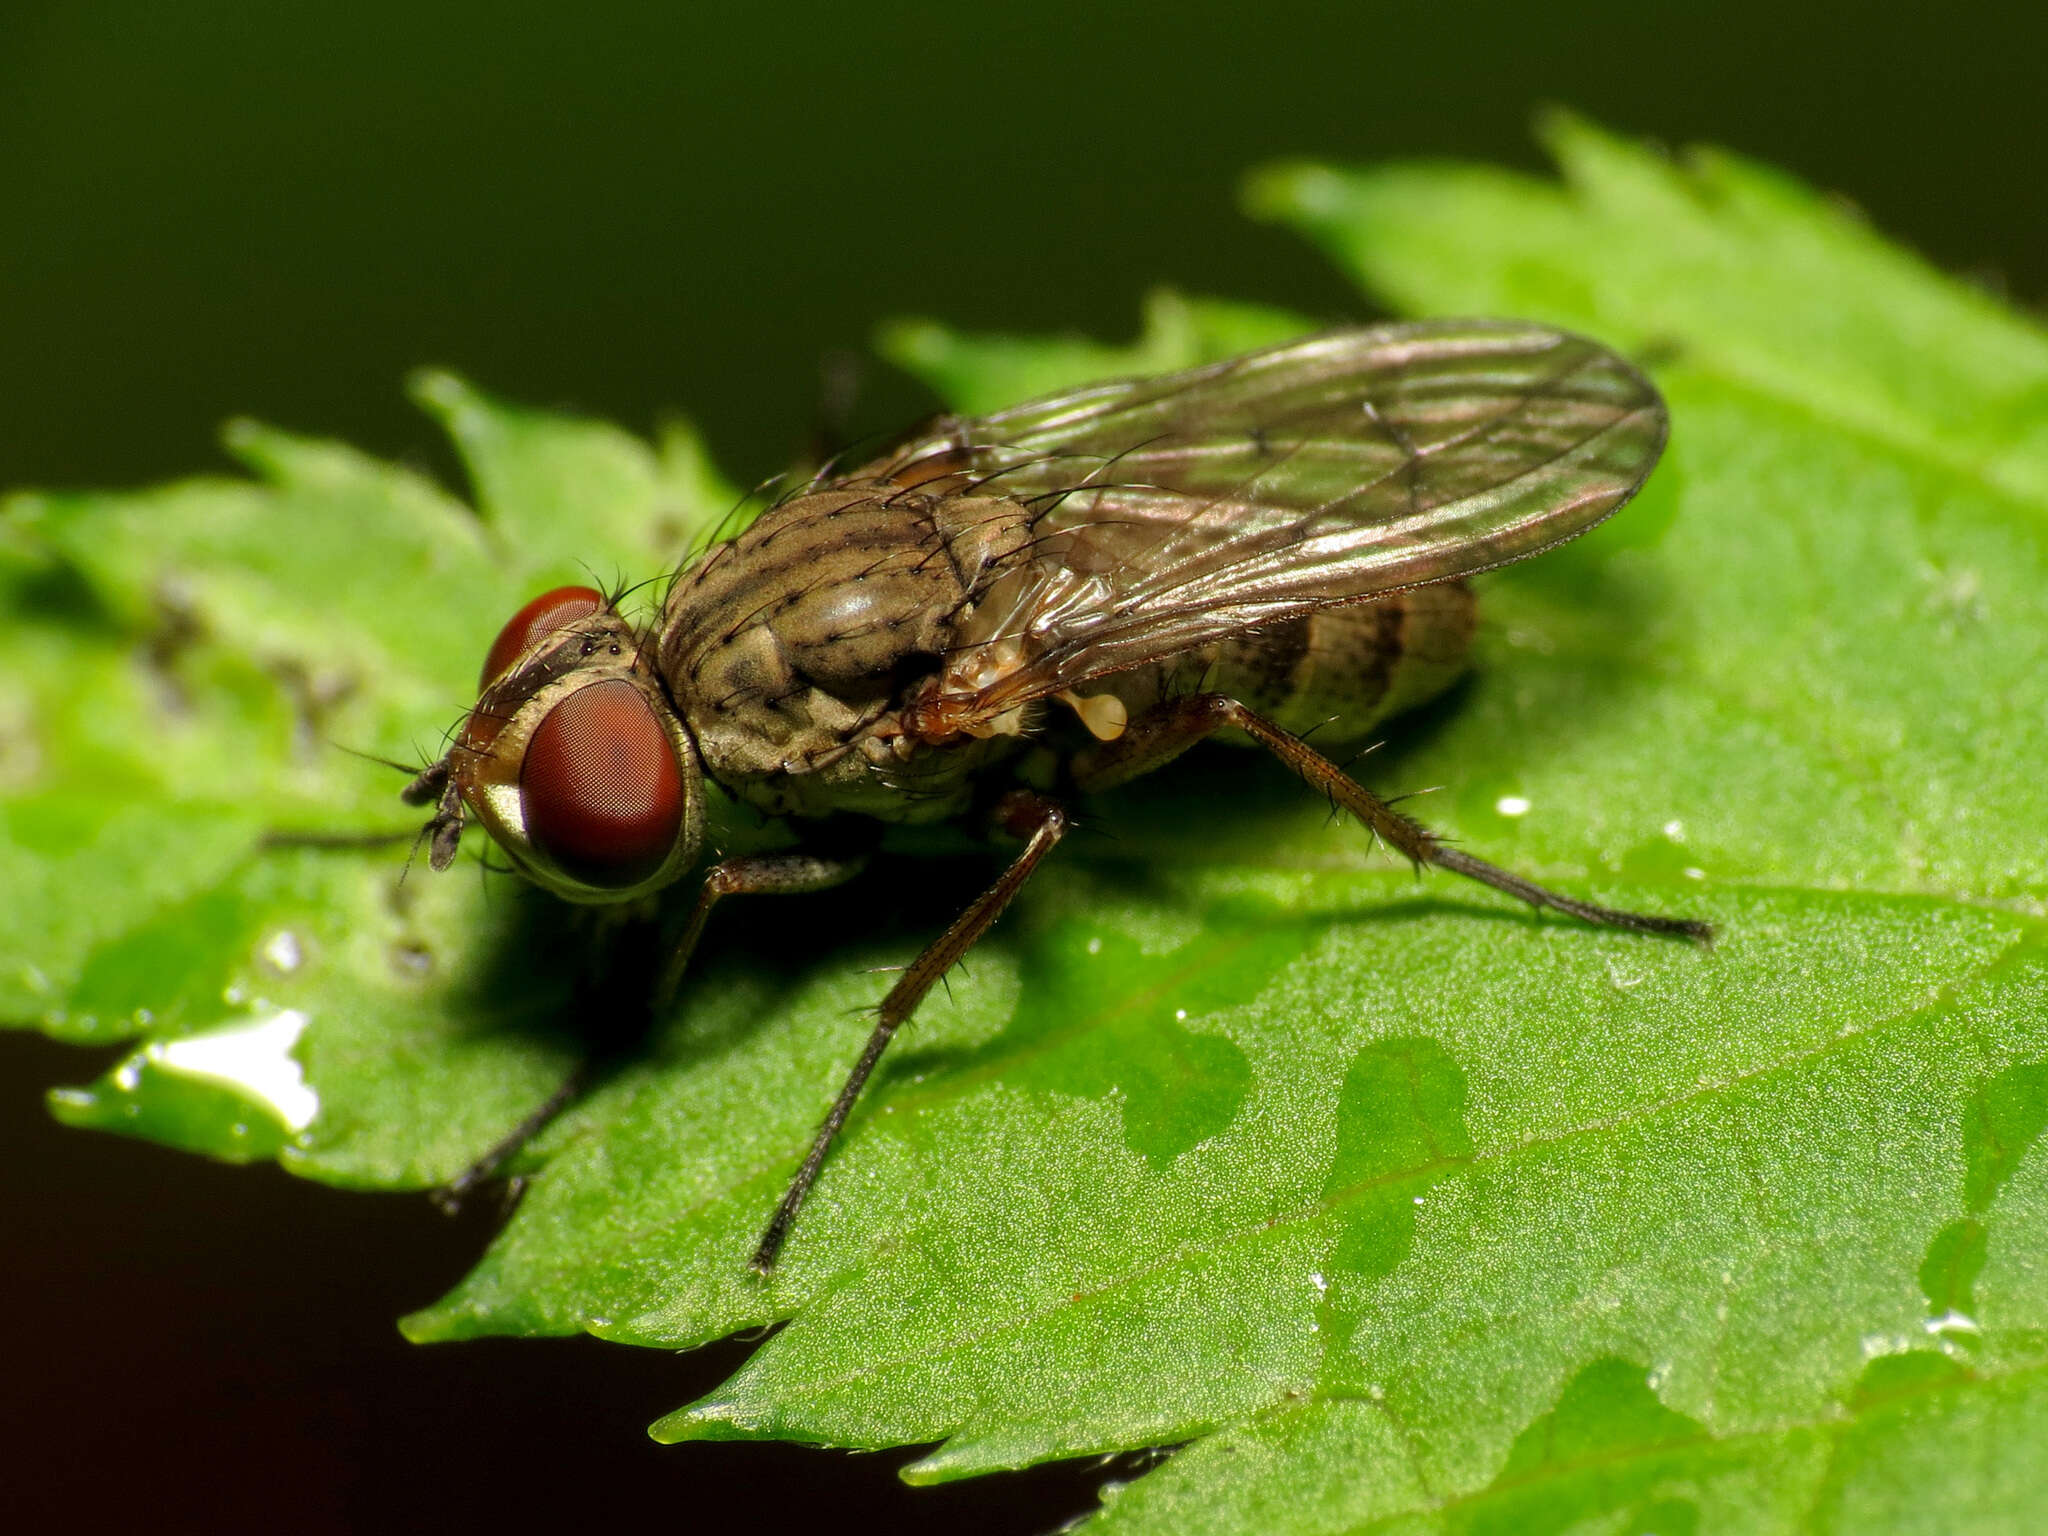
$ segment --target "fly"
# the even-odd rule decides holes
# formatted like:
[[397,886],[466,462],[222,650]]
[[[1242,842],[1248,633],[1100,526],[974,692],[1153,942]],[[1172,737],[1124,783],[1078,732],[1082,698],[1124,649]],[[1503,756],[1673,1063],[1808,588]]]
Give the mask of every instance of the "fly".
[[[529,879],[573,903],[630,904],[694,877],[697,898],[655,989],[657,1007],[672,995],[713,907],[728,895],[815,892],[854,877],[865,862],[824,826],[962,820],[1022,842],[1006,870],[903,972],[754,1251],[752,1267],[767,1273],[867,1078],[931,986],[985,933],[1070,826],[1067,802],[1146,774],[1212,734],[1261,747],[1413,863],[1447,870],[1587,923],[1707,941],[1702,921],[1608,910],[1547,889],[1456,848],[1355,781],[1322,752],[1439,693],[1464,669],[1475,614],[1466,576],[1547,550],[1595,525],[1631,498],[1655,465],[1668,433],[1664,403],[1644,375],[1595,342],[1524,322],[1430,321],[1327,333],[1170,376],[1095,384],[977,418],[941,417],[860,469],[820,475],[678,571],[655,618],[635,624],[594,588],[565,587],[538,596],[510,620],[487,653],[477,702],[444,755],[406,788],[407,803],[436,807],[425,832],[434,869],[448,868],[473,817]],[[700,863],[708,777],[736,799],[813,832],[811,847]]]

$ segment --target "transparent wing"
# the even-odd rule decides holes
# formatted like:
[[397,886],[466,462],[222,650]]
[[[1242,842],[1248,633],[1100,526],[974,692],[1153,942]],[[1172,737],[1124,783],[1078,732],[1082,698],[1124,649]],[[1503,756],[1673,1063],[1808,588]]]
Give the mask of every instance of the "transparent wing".
[[1650,472],[1665,442],[1667,415],[1654,386],[1614,353],[1586,339],[1528,323],[1460,320],[1393,325],[1325,334],[1176,375],[1095,385],[972,420],[946,419],[861,474],[1012,498],[1033,509],[1033,539],[990,580],[939,683],[952,716],[968,719],[1308,611],[1487,569],[1534,554],[1587,530],[1624,503]]

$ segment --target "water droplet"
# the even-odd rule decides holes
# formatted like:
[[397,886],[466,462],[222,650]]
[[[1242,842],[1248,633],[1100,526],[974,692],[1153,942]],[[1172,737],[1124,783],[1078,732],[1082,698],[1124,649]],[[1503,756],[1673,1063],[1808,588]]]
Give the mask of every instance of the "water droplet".
[[270,937],[262,946],[261,954],[264,961],[281,974],[289,974],[299,968],[304,960],[303,947],[297,935],[289,929],[281,929]]
[[1311,1272],[1308,1277],[1313,1287],[1320,1293],[1326,1293],[1328,1289],[1328,1280],[1321,1272]]
[[1525,815],[1531,809],[1532,803],[1527,797],[1516,795],[1504,795],[1497,799],[1494,807],[1497,813],[1505,817],[1519,817]]
[[154,1066],[187,1076],[222,1082],[264,1103],[290,1131],[300,1131],[310,1124],[320,1108],[317,1093],[307,1084],[300,1063],[291,1054],[310,1020],[298,1010],[283,1010],[259,1022],[153,1043],[142,1052],[142,1059]]
[[1640,975],[1625,975],[1610,957],[1605,961],[1610,983],[1618,990],[1627,990],[1639,985],[1645,978]]
[[1685,831],[1683,821],[1675,818],[1664,823],[1662,829],[1664,836],[1674,842],[1683,842],[1685,838]]
[[223,991],[223,1000],[230,1006],[240,1006],[246,1001],[247,995],[245,989],[238,984],[232,984]]
[[1176,1009],[1175,1017],[1176,1021],[1184,1022],[1188,1016],[1187,1009]]
[[154,1015],[152,1010],[145,1007],[134,1010],[132,1017],[134,1022],[138,1027],[146,1028],[154,1023]]
[[1416,1196],[1412,1198],[1412,1203],[1417,1206],[1422,1206],[1425,1202],[1423,1196]]
[[1695,866],[1687,866],[1682,871],[1683,877],[1693,880],[1702,880],[1706,877],[1704,870]]
[[1100,936],[1090,938],[1086,946],[1087,952],[1091,956],[1100,954],[1103,946]]
[[1938,1337],[1953,1333],[1976,1336],[1982,1333],[1979,1324],[1971,1317],[1958,1311],[1951,1310],[1941,1315],[1924,1319],[1922,1326],[1930,1334]]

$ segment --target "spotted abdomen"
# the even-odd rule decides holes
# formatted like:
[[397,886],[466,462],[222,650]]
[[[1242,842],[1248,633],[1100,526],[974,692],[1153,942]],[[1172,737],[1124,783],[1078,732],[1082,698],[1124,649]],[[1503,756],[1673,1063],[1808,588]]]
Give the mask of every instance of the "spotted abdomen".
[[1220,643],[1211,659],[1205,688],[1229,695],[1295,734],[1314,730],[1322,749],[1361,738],[1379,723],[1438,695],[1461,675],[1467,663],[1476,610],[1473,594],[1462,581],[1415,588],[1360,605],[1326,610]]
[[[1434,698],[1461,675],[1467,662],[1476,611],[1474,596],[1464,582],[1445,582],[1412,589],[1359,604],[1329,609],[1231,637],[1171,661],[1105,678],[1083,692],[1115,692],[1133,719],[1163,698],[1201,692],[1224,693],[1297,735],[1312,731],[1321,751],[1358,743],[1385,719]],[[1225,732],[1218,740],[1240,740],[1236,732]]]

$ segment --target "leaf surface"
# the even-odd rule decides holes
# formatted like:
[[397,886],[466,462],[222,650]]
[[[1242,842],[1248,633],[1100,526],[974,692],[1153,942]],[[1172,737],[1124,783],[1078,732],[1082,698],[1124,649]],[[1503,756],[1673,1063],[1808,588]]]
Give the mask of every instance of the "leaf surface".
[[[857,1447],[934,1443],[911,1475],[936,1480],[1071,1455],[1194,1442],[1110,1497],[1097,1528],[1117,1532],[2020,1529],[2048,1499],[2048,873],[2048,338],[1776,173],[1715,153],[1675,164],[1564,118],[1549,126],[1564,184],[1458,167],[1276,168],[1252,184],[1253,211],[1300,227],[1399,311],[1530,315],[1598,336],[1651,361],[1675,421],[1669,459],[1624,514],[1569,548],[1487,579],[1475,675],[1358,769],[1377,788],[1445,787],[1416,810],[1480,854],[1597,901],[1714,920],[1713,952],[1540,919],[1487,892],[1389,867],[1267,762],[1216,747],[1106,799],[995,933],[896,1044],[768,1283],[743,1262],[887,979],[990,875],[985,858],[896,856],[853,890],[724,913],[672,1016],[530,1152],[527,1199],[471,1277],[407,1326],[417,1338],[577,1331],[672,1347],[787,1318],[735,1379],[656,1426],[661,1439],[775,1435]],[[650,577],[734,503],[685,434],[652,448],[608,427],[513,409],[438,375],[419,386],[466,456],[479,507],[336,447],[246,428],[234,440],[258,477],[129,495],[17,496],[0,533],[0,882],[0,1013],[80,1039],[143,1038],[106,1080],[56,1099],[66,1118],[378,1188],[449,1177],[543,1096],[574,1055],[575,916],[495,876],[402,874],[405,851],[266,847],[264,831],[406,829],[391,774],[321,747],[334,739],[394,757],[429,749],[460,711],[491,633],[531,592],[556,581]],[[1135,347],[965,337],[924,321],[892,329],[885,347],[971,411],[1089,377],[1186,365],[1298,329],[1277,312],[1160,298]]]

